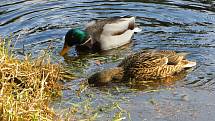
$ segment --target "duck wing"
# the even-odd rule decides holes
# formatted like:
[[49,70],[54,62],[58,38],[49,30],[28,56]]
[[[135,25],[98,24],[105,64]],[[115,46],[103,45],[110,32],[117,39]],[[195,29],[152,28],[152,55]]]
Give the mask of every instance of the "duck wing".
[[137,62],[140,61],[141,65],[143,65],[143,67],[147,68],[151,68],[163,66],[167,64],[168,62],[168,58],[162,55],[158,54],[150,53],[145,54],[140,56],[141,59],[138,59]]
[[93,41],[99,41],[100,39],[100,35],[101,35],[103,31],[103,27],[106,26],[104,25],[108,23],[108,20],[106,19],[104,20],[96,20],[92,21],[87,24],[86,25],[86,30],[89,34],[91,37]]
[[176,55],[176,52],[172,50],[154,50],[153,52],[164,55]]
[[184,56],[176,55],[170,55],[172,56],[167,56],[167,57],[169,61],[168,60],[168,65],[176,65],[180,63],[184,58]]
[[170,50],[157,50],[159,51],[155,51],[155,53],[161,54],[167,57],[168,59],[168,64],[171,65],[176,65],[184,59],[186,58],[184,57],[190,53],[181,52],[179,53],[174,52],[176,51]]
[[123,66],[125,67],[129,66],[127,67],[143,68],[150,68],[162,66],[167,64],[168,62],[168,58],[163,55],[162,55],[155,53],[148,53],[138,52],[140,53],[136,53],[127,57],[118,65],[119,67]]
[[92,21],[85,25],[86,29],[86,30],[91,36],[93,40],[98,41],[99,41],[102,34],[108,36],[120,35],[121,34],[125,32],[126,32],[126,30],[130,29],[134,29],[135,25],[135,17],[130,17],[132,18],[110,18],[102,20],[96,20]]
[[161,54],[168,56],[178,55],[186,57],[189,53],[185,52],[177,52],[173,50],[153,50],[152,52],[158,53]]
[[120,35],[124,33],[128,30],[134,30],[135,26],[136,26],[135,23],[135,17],[132,17],[128,18],[121,18],[114,20],[116,21],[112,21],[109,23],[105,24],[104,28],[103,26],[103,30],[102,34],[106,35],[110,35],[115,36]]
[[159,76],[162,77],[166,77],[172,75],[181,71],[186,68],[190,68],[195,66],[196,64],[196,62],[186,60],[182,60],[181,62],[176,65],[168,65],[168,64],[162,67],[161,66],[158,72]]

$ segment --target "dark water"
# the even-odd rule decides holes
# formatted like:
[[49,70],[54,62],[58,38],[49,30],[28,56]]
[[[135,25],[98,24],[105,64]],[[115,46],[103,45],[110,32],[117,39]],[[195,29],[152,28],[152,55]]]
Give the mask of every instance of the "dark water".
[[[49,47],[52,51],[53,55],[53,60],[62,62],[78,75],[82,78],[65,84],[71,88],[71,90],[65,90],[62,99],[54,102],[53,106],[55,110],[61,112],[70,107],[79,107],[77,118],[81,118],[96,115],[98,120],[112,120],[114,115],[122,113],[122,119],[129,120],[128,112],[130,114],[130,118],[135,121],[214,121],[215,107],[215,41],[215,3],[211,0],[27,0],[26,0],[0,0],[0,35],[5,36],[13,35],[14,39],[15,47],[18,56],[22,56],[22,54],[31,53],[35,56],[39,54],[43,50]],[[191,53],[188,58],[192,60],[197,60],[198,66],[186,76],[173,84],[161,87],[157,85],[152,88],[133,91],[128,88],[130,87],[116,85],[110,88],[102,88],[88,87],[83,90],[78,98],[77,93],[84,78],[99,70],[116,65],[123,57],[129,53],[147,48],[154,49],[168,49],[180,51],[185,51]],[[98,54],[85,56],[75,60],[71,56],[77,56],[73,48],[70,52],[70,57],[62,58],[58,54],[63,44],[63,37],[69,28],[82,26],[91,19],[97,19],[111,17],[116,16],[137,16],[137,22],[143,31],[134,36],[134,42],[123,49],[117,49],[105,55]],[[104,62],[100,65],[95,64],[96,60]],[[83,107],[77,106],[79,102]],[[86,107],[91,109],[89,112]]]

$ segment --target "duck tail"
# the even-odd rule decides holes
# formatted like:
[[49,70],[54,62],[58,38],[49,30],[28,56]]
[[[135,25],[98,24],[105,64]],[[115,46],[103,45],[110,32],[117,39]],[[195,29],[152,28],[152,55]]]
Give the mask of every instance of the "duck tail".
[[136,33],[141,32],[143,30],[140,28],[136,27],[132,30]]
[[192,61],[184,60],[182,61],[184,64],[184,68],[190,68],[196,66],[196,62]]
[[91,84],[95,85],[96,86],[105,85],[115,80],[119,81],[120,80],[122,79],[123,71],[122,67],[116,67],[108,69],[107,69],[100,72],[98,72],[94,74],[90,77],[88,79],[88,83]]
[[135,22],[136,17],[132,17],[128,18],[122,18],[125,20],[129,21],[129,25],[128,28],[132,30],[133,30],[133,32],[137,33],[142,31],[142,29],[138,27],[136,23]]

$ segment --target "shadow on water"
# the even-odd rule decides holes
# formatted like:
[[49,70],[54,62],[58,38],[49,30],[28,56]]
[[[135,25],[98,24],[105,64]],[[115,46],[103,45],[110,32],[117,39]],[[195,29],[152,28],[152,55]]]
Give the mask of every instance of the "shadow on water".
[[[114,117],[116,112],[123,112],[122,108],[129,112],[132,120],[143,121],[141,120],[154,121],[161,121],[165,120],[174,121],[200,121],[205,120],[210,121],[214,120],[215,107],[214,103],[215,79],[215,56],[214,58],[215,48],[214,32],[215,24],[215,2],[211,0],[80,0],[62,0],[58,1],[52,0],[0,0],[0,35],[5,36],[11,35],[14,37],[15,49],[17,52],[17,56],[23,56],[18,53],[31,53],[35,57],[43,50],[51,46],[53,58],[53,62],[61,62],[71,71],[81,78],[64,84],[71,90],[64,90],[62,98],[52,103],[55,110],[60,112],[65,108],[71,107],[72,104],[82,102],[88,99],[92,107],[97,109],[98,120],[110,120]],[[197,61],[197,66],[194,70],[175,79],[168,79],[145,84],[127,85],[114,85],[105,89],[97,87],[86,87],[82,85],[85,79],[94,73],[117,65],[123,58],[131,53],[137,52],[143,49],[166,49],[189,52],[188,59]],[[101,19],[109,17],[115,17],[118,16],[136,16],[136,21],[143,31],[141,33],[135,34],[133,42],[127,46],[109,51],[104,53],[78,53],[73,47],[68,56],[62,57],[58,54],[62,47],[64,42],[64,36],[69,29],[75,27],[83,27],[85,23],[93,19]],[[116,107],[108,111],[104,111],[102,108],[108,109],[113,102]],[[129,120],[128,116],[125,112],[121,115]],[[79,112],[79,119],[86,114]],[[79,97],[77,97],[77,90],[79,90]],[[88,114],[95,114],[94,111]]]
[[188,73],[188,70],[185,70],[181,72],[176,74],[173,76],[164,78],[164,79],[155,80],[139,81],[131,82],[130,84],[126,85],[130,88],[144,91],[145,90],[159,90],[159,88],[168,88],[174,85],[174,83],[175,85],[177,81],[182,80],[185,78]]

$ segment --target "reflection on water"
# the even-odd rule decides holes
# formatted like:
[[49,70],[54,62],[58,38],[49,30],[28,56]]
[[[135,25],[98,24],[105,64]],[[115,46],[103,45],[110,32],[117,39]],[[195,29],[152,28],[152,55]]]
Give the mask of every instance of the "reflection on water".
[[[59,110],[65,107],[69,107],[72,103],[79,102],[89,98],[89,95],[94,95],[91,99],[92,107],[112,103],[116,101],[120,102],[120,106],[131,113],[132,120],[163,121],[163,120],[180,121],[182,120],[187,121],[200,121],[204,120],[213,121],[215,112],[214,103],[215,75],[215,59],[214,55],[215,49],[214,31],[215,25],[215,2],[211,0],[80,0],[62,0],[58,1],[52,0],[0,0],[0,35],[5,36],[14,35],[14,41],[17,52],[28,53],[32,53],[34,57],[42,50],[51,46],[53,50],[53,54],[56,62],[63,60],[65,66],[82,78],[88,77],[92,74],[105,68],[109,68],[114,66],[121,61],[121,59],[132,52],[136,52],[142,49],[166,49],[190,52],[188,59],[197,61],[197,67],[184,78],[175,79],[180,81],[164,81],[158,84],[154,83],[149,87],[153,90],[157,88],[157,92],[148,93],[145,91],[131,91],[128,85],[124,86],[116,85],[103,91],[99,88],[93,87],[88,87],[81,95],[80,99],[74,94],[79,87],[80,80],[76,80],[64,85],[70,85],[71,90],[65,90],[63,97],[59,102],[55,102],[54,107]],[[67,57],[63,58],[58,55],[63,45],[63,38],[68,29],[75,27],[83,27],[84,24],[93,19],[99,19],[117,16],[137,16],[137,22],[143,31],[135,35],[133,41],[128,48],[120,49],[115,49],[107,53],[82,54],[77,53],[73,48]],[[98,114],[98,119],[105,119],[110,120],[114,115],[112,111],[107,112],[101,111]],[[184,95],[189,97],[187,102],[179,99]],[[139,88],[146,89],[138,84],[135,87],[133,84],[132,88]],[[129,99],[129,103],[122,99]],[[107,98],[108,92],[112,95]],[[128,115],[124,115],[128,121]]]
[[183,79],[184,79],[188,73],[187,74],[188,70],[185,70],[181,72],[169,77],[163,78],[165,79],[153,80],[141,81],[135,82],[137,81],[128,84],[127,86],[128,86],[133,89],[141,90],[145,91],[143,90],[155,90],[159,88],[165,87],[170,88],[168,87],[175,86],[173,85],[177,83],[175,82]]

